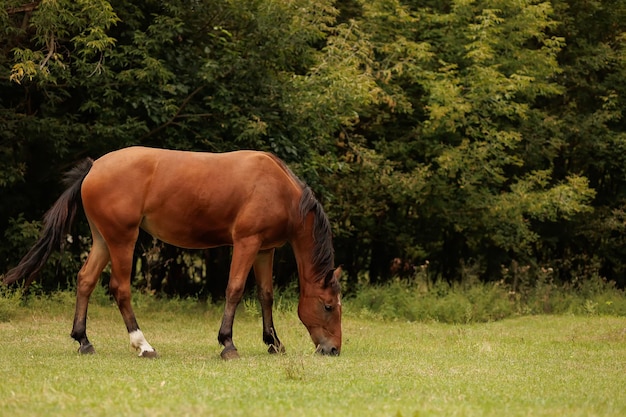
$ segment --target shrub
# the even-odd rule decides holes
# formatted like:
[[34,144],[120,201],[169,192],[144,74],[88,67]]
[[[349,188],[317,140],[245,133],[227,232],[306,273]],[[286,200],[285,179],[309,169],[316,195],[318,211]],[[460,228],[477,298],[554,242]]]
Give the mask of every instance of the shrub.
[[428,283],[404,280],[396,280],[383,285],[364,285],[348,300],[351,310],[362,316],[370,316],[393,320],[426,321],[435,321],[447,323],[466,323],[494,321],[514,316],[536,314],[618,315],[626,317],[626,295],[612,283],[597,276],[572,284],[557,285],[545,275],[534,280],[534,284],[526,283],[516,291],[504,282],[483,282],[469,279],[465,282],[452,285],[442,281]]

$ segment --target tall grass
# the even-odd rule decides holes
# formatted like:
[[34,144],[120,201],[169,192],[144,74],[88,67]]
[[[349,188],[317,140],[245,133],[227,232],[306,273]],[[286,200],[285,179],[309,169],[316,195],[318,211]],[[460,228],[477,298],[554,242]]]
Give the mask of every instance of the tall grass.
[[[426,273],[418,273],[409,279],[396,279],[382,285],[361,284],[348,293],[344,301],[344,313],[355,317],[416,322],[436,322],[456,324],[490,322],[512,317],[546,314],[568,314],[588,316],[601,315],[626,316],[626,295],[624,291],[597,275],[573,283],[559,284],[550,279],[551,275],[547,271],[530,279],[522,277],[509,283],[504,280],[496,282],[482,282],[469,275],[464,282],[450,284],[441,280],[431,280]],[[75,298],[72,291],[58,291],[46,294],[39,292],[25,296],[21,290],[8,288],[0,285],[0,322],[7,322],[26,306],[31,309],[48,308],[57,304],[61,308],[72,308]],[[165,304],[157,294],[135,290],[133,296],[133,306],[150,312],[167,310],[173,313],[202,313],[211,312],[220,315],[224,304],[199,301],[195,297],[170,299]],[[296,311],[298,303],[298,289],[294,286],[276,291],[273,311],[288,313]],[[240,307],[250,317],[260,317],[260,307],[251,288]],[[106,289],[98,286],[90,300],[91,305],[110,306],[113,302]]]
[[452,284],[442,281],[432,282],[426,278],[407,280],[396,279],[389,283],[377,286],[367,285],[361,287],[350,300],[349,306],[357,315],[379,317],[385,319],[416,321],[434,321],[446,323],[467,323],[496,321],[504,318],[527,315],[549,314],[600,315],[626,316],[626,294],[611,283],[597,276],[574,284],[558,284],[541,277],[533,282],[514,287],[502,281],[494,282],[482,282],[475,280]]
[[22,291],[15,289],[10,289],[5,286],[0,285],[0,323],[3,322],[9,321],[15,314],[22,301]]

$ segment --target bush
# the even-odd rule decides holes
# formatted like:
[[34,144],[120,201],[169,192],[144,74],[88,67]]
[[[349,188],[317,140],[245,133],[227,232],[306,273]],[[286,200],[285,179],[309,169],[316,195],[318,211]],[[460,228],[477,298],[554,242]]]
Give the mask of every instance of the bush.
[[394,320],[425,321],[434,321],[448,323],[466,323],[494,321],[514,316],[538,314],[616,315],[626,317],[626,295],[612,283],[597,277],[575,284],[556,285],[551,280],[537,279],[533,286],[527,285],[522,289],[515,291],[504,282],[481,282],[473,279],[463,283],[451,284],[441,281],[433,283],[402,280],[396,280],[384,285],[363,285],[347,303],[356,314]]
[[362,314],[371,314],[388,319],[399,319],[413,321],[436,321],[450,323],[466,323],[498,320],[514,314],[514,304],[510,299],[506,290],[497,284],[476,282],[470,285],[452,285],[439,281],[426,287],[407,281],[395,280],[388,284],[377,286],[368,285],[357,291],[355,296],[349,301],[351,307]]

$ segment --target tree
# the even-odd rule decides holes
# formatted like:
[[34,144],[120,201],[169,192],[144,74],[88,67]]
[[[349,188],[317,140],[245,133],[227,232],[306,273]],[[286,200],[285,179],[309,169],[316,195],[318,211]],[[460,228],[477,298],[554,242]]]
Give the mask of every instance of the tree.
[[[557,27],[550,4],[533,1],[511,3],[503,1],[445,2],[426,7],[386,0],[362,3],[364,12],[359,22],[371,39],[376,55],[375,71],[386,98],[357,129],[371,152],[379,154],[391,171],[384,176],[396,186],[385,185],[385,189],[404,196],[389,195],[376,200],[395,203],[384,206],[378,217],[384,220],[359,227],[360,232],[397,251],[397,255],[372,249],[366,262],[380,264],[380,268],[370,268],[370,273],[385,274],[383,267],[394,255],[429,261],[447,280],[461,277],[460,266],[471,262],[478,265],[486,277],[496,277],[501,264],[515,259],[530,260],[541,251],[540,224],[567,221],[590,210],[589,203],[594,194],[584,177],[568,174],[560,177],[554,173],[559,138],[551,138],[550,116],[541,106],[543,101],[562,94],[563,89],[555,80],[560,71],[557,58],[565,39],[549,34]],[[389,258],[381,263],[380,256]]]
[[626,144],[624,110],[626,103],[625,64],[626,2],[617,0],[598,1],[553,1],[557,20],[562,22],[554,32],[568,40],[558,57],[561,69],[559,80],[566,90],[564,94],[546,104],[553,119],[558,121],[552,131],[560,144],[558,157],[555,161],[555,172],[562,177],[569,172],[583,173],[596,193],[593,203],[594,213],[565,231],[548,230],[544,256],[554,258],[570,276],[580,277],[588,269],[616,281],[622,286],[626,285],[626,271],[624,245],[624,214],[626,207]]
[[[4,269],[16,262],[34,236],[32,219],[38,219],[60,192],[58,177],[84,156],[97,157],[109,151],[132,144],[194,150],[221,151],[249,148],[273,151],[291,163],[326,153],[336,131],[351,123],[357,107],[368,100],[373,83],[359,73],[351,56],[353,45],[346,40],[350,28],[334,26],[337,12],[330,1],[316,2],[315,7],[303,0],[249,0],[235,3],[224,1],[127,2],[121,1],[66,1],[34,3],[28,8],[15,8],[16,1],[2,3],[7,31],[3,33],[3,50],[0,112],[4,124],[2,190],[8,197],[1,205],[4,233],[11,236],[11,245],[4,245],[0,263]],[[293,164],[313,185],[319,182],[314,168]],[[76,259],[85,248],[68,248]],[[50,284],[56,286],[55,271],[48,271]],[[176,254],[163,252],[167,259],[184,259]]]

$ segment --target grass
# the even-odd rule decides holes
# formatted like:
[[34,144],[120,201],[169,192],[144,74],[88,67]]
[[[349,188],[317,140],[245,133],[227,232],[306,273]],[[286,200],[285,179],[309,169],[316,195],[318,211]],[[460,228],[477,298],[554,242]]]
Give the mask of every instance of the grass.
[[274,321],[287,350],[286,355],[270,356],[261,341],[261,324],[258,315],[249,304],[242,306],[235,321],[234,336],[242,359],[229,362],[221,361],[216,337],[222,308],[182,300],[166,302],[137,297],[136,314],[147,338],[160,354],[159,360],[140,359],[128,348],[128,337],[117,309],[103,296],[90,305],[88,330],[98,353],[93,356],[78,356],[76,343],[69,338],[73,309],[73,296],[65,293],[34,300],[13,310],[9,318],[0,324],[0,414],[10,416],[138,415],[143,416],[497,416],[626,416],[626,318],[596,315],[528,316],[487,323],[453,324],[393,321],[364,317],[345,301],[343,355],[332,358],[314,355],[312,342],[293,309],[278,311]]

